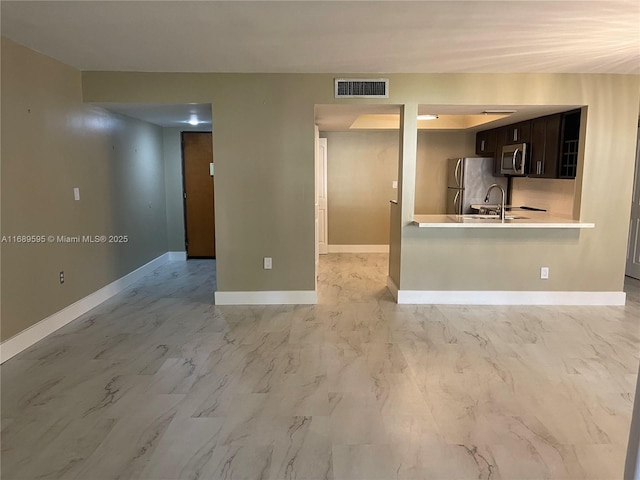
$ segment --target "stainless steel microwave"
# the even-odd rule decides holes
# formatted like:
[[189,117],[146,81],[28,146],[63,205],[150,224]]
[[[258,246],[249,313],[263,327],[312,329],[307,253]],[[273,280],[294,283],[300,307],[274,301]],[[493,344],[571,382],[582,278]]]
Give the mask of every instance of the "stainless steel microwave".
[[507,145],[502,148],[500,163],[501,166],[500,173],[505,175],[522,176],[526,175],[527,151],[527,143],[519,143],[521,144]]

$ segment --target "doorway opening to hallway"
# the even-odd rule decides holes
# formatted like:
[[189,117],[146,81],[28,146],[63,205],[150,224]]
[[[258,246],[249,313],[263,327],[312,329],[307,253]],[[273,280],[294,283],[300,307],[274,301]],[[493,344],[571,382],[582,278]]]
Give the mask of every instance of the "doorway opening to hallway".
[[360,274],[357,270],[367,271],[368,255],[380,257],[372,262],[378,267],[384,262],[384,275],[363,275],[372,281],[376,278],[380,289],[386,288],[387,262],[389,248],[390,202],[397,199],[398,162],[399,154],[399,131],[393,120],[398,118],[400,106],[396,105],[319,105],[315,105],[316,185],[316,275],[320,303],[327,301],[327,279],[334,278],[344,289],[350,279],[357,282]]

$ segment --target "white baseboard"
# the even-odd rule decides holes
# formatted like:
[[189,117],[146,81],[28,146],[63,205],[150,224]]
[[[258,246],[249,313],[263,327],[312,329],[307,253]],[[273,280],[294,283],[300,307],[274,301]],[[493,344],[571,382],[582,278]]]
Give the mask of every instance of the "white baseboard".
[[215,291],[215,305],[263,305],[286,304],[317,304],[317,292],[313,290],[303,291],[255,291],[233,292]]
[[187,255],[186,251],[169,251],[171,252],[167,252],[169,261],[186,261],[187,259]]
[[328,252],[331,253],[389,253],[389,245],[328,245]]
[[123,290],[132,284],[150,273],[160,266],[171,260],[171,252],[167,252],[135,270],[44,319],[0,344],[0,363],[3,363],[16,355],[105,301]]
[[[462,305],[532,305],[597,306],[620,306],[625,305],[626,296],[625,292],[605,292],[519,291],[431,291],[397,290],[396,300],[398,304],[439,304]],[[394,293],[391,287],[388,288]]]

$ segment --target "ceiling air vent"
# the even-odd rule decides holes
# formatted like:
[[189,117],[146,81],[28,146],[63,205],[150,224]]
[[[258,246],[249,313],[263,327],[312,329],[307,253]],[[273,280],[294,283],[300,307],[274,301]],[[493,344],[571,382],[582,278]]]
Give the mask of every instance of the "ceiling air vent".
[[335,79],[335,98],[388,98],[388,79]]

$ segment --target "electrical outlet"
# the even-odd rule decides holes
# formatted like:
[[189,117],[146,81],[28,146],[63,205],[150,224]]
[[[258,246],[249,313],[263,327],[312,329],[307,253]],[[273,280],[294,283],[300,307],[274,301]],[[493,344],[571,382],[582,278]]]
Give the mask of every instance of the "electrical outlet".
[[265,270],[272,269],[272,258],[270,257],[264,257],[263,260],[263,267]]
[[549,279],[549,267],[541,267],[540,272],[540,278],[543,279]]
[[59,276],[59,280],[60,284],[63,284],[64,282],[64,271],[60,271]]

